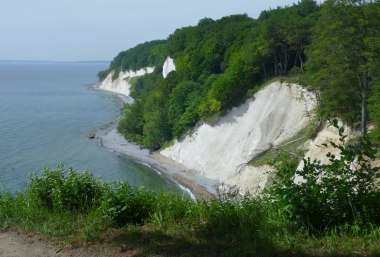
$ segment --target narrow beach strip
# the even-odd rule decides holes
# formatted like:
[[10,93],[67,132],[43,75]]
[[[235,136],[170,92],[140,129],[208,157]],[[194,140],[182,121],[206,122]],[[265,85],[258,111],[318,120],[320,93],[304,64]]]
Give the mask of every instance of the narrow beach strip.
[[216,181],[202,177],[200,173],[193,170],[188,169],[182,165],[156,152],[149,153],[151,152],[149,150],[127,141],[121,134],[117,132],[116,128],[114,128],[100,137],[101,146],[108,150],[122,155],[137,162],[147,165],[159,174],[167,179],[172,181],[175,183],[192,198],[197,200],[208,199],[215,196],[217,193],[215,187]]

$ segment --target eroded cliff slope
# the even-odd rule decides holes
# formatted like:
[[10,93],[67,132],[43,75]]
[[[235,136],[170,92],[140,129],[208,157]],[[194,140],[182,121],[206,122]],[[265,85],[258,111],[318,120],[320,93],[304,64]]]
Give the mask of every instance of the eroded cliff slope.
[[272,169],[268,166],[256,168],[246,165],[250,160],[262,152],[281,143],[295,135],[310,122],[310,113],[315,106],[315,98],[313,94],[308,92],[299,85],[278,82],[274,82],[261,90],[239,107],[234,108],[225,116],[220,119],[217,123],[212,125],[204,123],[195,128],[192,133],[179,140],[175,141],[173,145],[161,151],[161,154],[178,162],[191,169],[199,171],[201,175],[211,179],[218,180],[222,183],[238,186],[243,193],[249,191],[253,193],[265,186],[268,178],[268,172]]

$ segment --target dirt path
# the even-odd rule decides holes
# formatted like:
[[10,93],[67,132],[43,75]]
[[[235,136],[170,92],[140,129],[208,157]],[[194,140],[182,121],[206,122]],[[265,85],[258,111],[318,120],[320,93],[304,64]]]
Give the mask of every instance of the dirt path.
[[[121,251],[116,249],[109,249],[98,247],[98,249],[85,247],[74,248],[70,246],[49,241],[38,236],[30,234],[30,235],[23,234],[13,231],[0,232],[0,257],[104,257],[115,257],[121,255]],[[122,256],[133,256],[133,253],[128,253],[124,252]]]

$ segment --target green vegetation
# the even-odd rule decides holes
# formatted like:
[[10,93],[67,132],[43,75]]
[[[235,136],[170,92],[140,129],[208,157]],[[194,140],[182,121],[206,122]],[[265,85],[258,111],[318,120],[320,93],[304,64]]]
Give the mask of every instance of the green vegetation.
[[[166,193],[158,194],[132,188],[127,184],[107,185],[98,208],[75,215],[94,215],[94,221],[106,226],[83,224],[100,230],[120,243],[129,242],[129,246],[139,248],[141,255],[190,256],[380,256],[380,215],[379,168],[371,166],[377,150],[371,145],[369,138],[378,146],[380,142],[380,1],[352,0],[326,0],[321,6],[312,0],[303,0],[291,6],[262,12],[258,19],[252,19],[244,15],[234,15],[217,20],[203,19],[195,26],[178,29],[161,44],[164,53],[175,59],[176,69],[164,80],[161,75],[162,55],[155,71],[134,81],[131,96],[135,98],[134,104],[125,107],[125,116],[118,128],[127,138],[153,149],[161,147],[167,142],[184,134],[198,122],[214,120],[258,90],[261,85],[274,78],[287,78],[292,74],[292,80],[304,85],[318,95],[317,120],[325,120],[330,117],[339,117],[362,132],[362,137],[348,144],[340,127],[341,144],[329,143],[340,152],[340,158],[328,153],[330,164],[322,164],[317,160],[304,160],[304,167],[300,172],[295,169],[303,149],[298,150],[304,141],[312,136],[308,128],[294,138],[252,160],[252,166],[270,162],[278,169],[274,185],[258,199],[247,196],[239,200],[217,199],[199,202],[194,202]],[[120,61],[115,61],[108,71],[124,69]],[[4,205],[10,204],[18,198],[4,196]],[[70,234],[82,238],[88,238],[79,230]],[[125,57],[126,61],[141,67],[138,61]],[[94,240],[102,237],[93,233],[89,233]],[[3,224],[20,224],[9,219]],[[302,182],[294,184],[294,178],[299,178]]]
[[[336,119],[330,123],[339,130],[340,144],[330,142],[330,146],[339,150],[339,154],[335,155],[329,152],[326,156],[331,163],[323,164],[319,160],[304,159],[304,166],[302,170],[297,170],[293,163],[287,158],[283,158],[275,164],[278,171],[275,182],[269,191],[276,201],[288,211],[290,218],[296,222],[320,231],[332,226],[341,226],[347,224],[354,224],[360,227],[368,223],[380,224],[380,193],[379,189],[380,183],[376,181],[380,176],[380,167],[373,167],[371,163],[375,158],[376,151],[366,137],[361,138],[359,142],[345,145],[344,127],[339,127]],[[300,182],[294,182],[297,177]],[[329,147],[325,143],[323,147]]]
[[136,70],[147,67],[152,67],[162,65],[165,59],[168,54],[165,40],[156,40],[147,42],[140,44],[133,48],[126,51],[120,52],[113,60],[107,70],[101,71],[98,74],[98,79],[103,80],[112,71],[114,71],[113,78],[115,80],[118,76],[120,71],[132,70]]
[[[338,161],[333,155],[328,154],[332,161],[330,165],[322,165],[317,161],[305,160],[305,169],[297,172],[287,158],[277,157],[278,176],[273,186],[261,198],[254,198],[248,195],[240,199],[212,199],[196,202],[173,193],[157,193],[133,187],[126,182],[121,182],[110,184],[95,178],[89,173],[79,173],[70,168],[66,173],[61,165],[55,170],[45,168],[40,176],[33,175],[26,190],[15,194],[5,193],[0,194],[0,227],[5,228],[12,226],[27,231],[32,231],[59,238],[75,244],[85,241],[95,242],[107,242],[112,246],[130,249],[138,256],[359,256],[378,256],[380,251],[380,194],[374,180],[380,176],[379,168],[372,167],[369,162],[373,157],[373,147],[364,139],[357,144],[348,146],[331,144],[341,151],[342,158]],[[303,177],[304,182],[298,184],[292,183],[295,175]],[[342,143],[345,137],[340,129]]]
[[[159,148],[166,142],[183,135],[199,121],[208,121],[217,119],[232,107],[241,103],[259,89],[265,82],[274,78],[285,78],[291,74],[293,81],[303,84],[316,93],[320,102],[317,110],[318,118],[322,120],[332,117],[339,117],[355,128],[361,128],[362,134],[366,134],[369,121],[371,136],[378,145],[380,141],[380,92],[379,65],[380,55],[380,5],[379,1],[351,0],[328,0],[319,6],[314,0],[303,0],[291,6],[263,11],[258,19],[253,19],[243,15],[235,15],[216,20],[206,18],[199,21],[197,26],[178,29],[164,41],[154,41],[145,43],[119,54],[114,60],[108,70],[99,73],[100,80],[113,69],[116,77],[120,70],[141,68],[150,65],[156,66],[156,72],[134,80],[131,96],[137,100],[133,105],[126,107],[126,114],[118,129],[128,138],[150,148]],[[175,59],[176,72],[171,73],[166,80],[161,75],[164,58],[169,55]]]
[[[322,117],[340,116],[352,124],[359,123],[362,135],[366,134],[368,115],[368,100],[371,96],[371,90],[377,90],[378,84],[377,80],[380,51],[379,43],[380,37],[380,1],[353,1],[325,1],[321,8],[319,20],[315,28],[312,42],[307,48],[308,61],[306,64],[308,80],[313,89],[319,92],[321,99],[319,109]],[[373,111],[370,116],[374,115],[372,121],[376,124],[376,128],[380,129],[375,112],[379,109],[379,105],[371,107]]]
[[[224,113],[232,107],[242,102],[264,82],[276,76],[284,76],[295,66],[302,68],[306,58],[304,50],[311,40],[311,30],[317,21],[319,7],[314,1],[304,0],[299,3],[290,7],[282,8],[263,12],[258,19],[252,19],[245,15],[235,15],[216,20],[206,18],[199,21],[197,26],[178,29],[163,42],[153,48],[161,47],[161,52],[174,58],[177,71],[172,73],[164,80],[161,74],[163,61],[162,54],[158,59],[154,51],[143,51],[142,60],[150,59],[161,60],[158,64],[154,73],[141,77],[134,83],[131,96],[137,100],[133,105],[125,107],[125,116],[119,126],[119,130],[129,139],[150,148],[159,148],[166,142],[183,135],[200,120],[213,120]],[[153,42],[148,42],[137,47],[121,53],[115,58],[108,71],[113,70],[118,71],[123,69],[141,67],[142,63],[140,59],[135,57],[140,55],[142,49],[148,49]]]
[[253,158],[248,164],[257,167],[268,164],[273,165],[275,161],[280,158],[284,158],[295,165],[299,163],[302,159],[304,155],[306,150],[304,145],[306,141],[315,136],[319,127],[316,123],[312,123],[302,129],[295,135],[289,139],[283,142],[279,145],[271,148],[263,152],[259,155]]

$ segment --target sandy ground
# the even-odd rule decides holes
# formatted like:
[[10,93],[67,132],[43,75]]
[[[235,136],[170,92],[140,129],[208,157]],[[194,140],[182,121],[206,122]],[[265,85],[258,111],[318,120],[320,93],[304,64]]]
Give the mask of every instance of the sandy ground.
[[152,169],[156,170],[160,175],[179,184],[185,191],[190,191],[189,193],[197,199],[207,199],[217,194],[216,189],[217,181],[205,178],[198,171],[191,170],[176,162],[156,152],[150,153],[148,150],[129,142],[120,134],[114,128],[100,136],[102,146],[110,151],[120,154],[127,158],[131,159],[135,161],[149,165]]
[[133,256],[132,252],[128,253],[126,252],[122,253],[120,249],[114,249],[102,247],[88,247],[84,246],[76,248],[75,247],[47,240],[37,235],[31,234],[25,234],[9,230],[11,231],[0,231],[0,256],[3,257],[100,257]]

